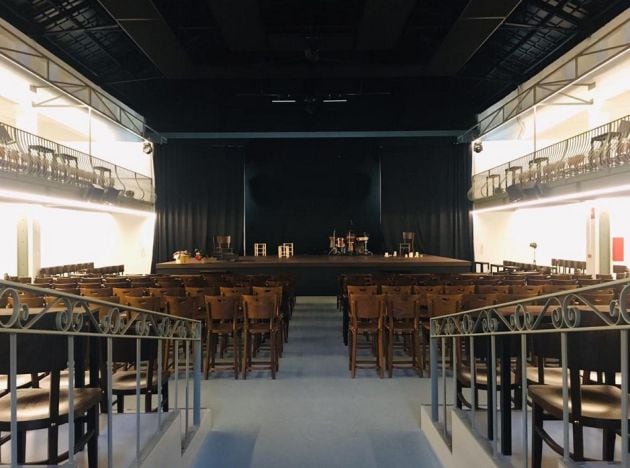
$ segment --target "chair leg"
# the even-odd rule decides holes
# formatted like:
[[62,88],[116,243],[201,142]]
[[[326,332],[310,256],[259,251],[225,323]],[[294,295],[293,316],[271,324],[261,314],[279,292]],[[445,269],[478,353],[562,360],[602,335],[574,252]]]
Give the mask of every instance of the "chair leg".
[[206,334],[206,350],[204,364],[204,369],[205,379],[207,380],[209,376],[210,360],[210,346],[211,334],[209,330],[208,330]]
[[540,468],[542,463],[542,447],[543,441],[539,431],[543,429],[543,409],[534,403],[532,411],[532,464],[532,468]]
[[357,338],[358,340],[357,334],[352,330],[349,334],[351,350],[352,351],[351,360],[351,366],[352,378],[356,378],[356,371],[357,363],[356,365],[357,355]]
[[393,359],[394,337],[393,328],[390,328],[388,332],[387,353],[387,363],[386,365],[388,369],[388,378],[392,378],[393,374],[393,370],[394,364]]
[[[48,427],[48,464],[56,465],[58,460],[58,426],[59,425],[55,424]],[[22,432],[21,435],[26,435],[26,432]]]
[[576,461],[583,461],[584,459],[583,429],[582,425],[578,423],[572,423],[573,431],[573,459]]
[[250,342],[249,338],[249,334],[245,330],[243,333],[243,346],[242,367],[243,379],[245,380],[247,377],[248,368],[249,350]]
[[17,438],[18,453],[17,456],[18,460],[17,461],[18,464],[24,464],[26,456],[26,431],[18,431]]
[[377,342],[377,364],[379,371],[379,375],[382,379],[384,377],[383,360],[384,353],[383,346],[383,330],[379,329],[376,336]]
[[602,456],[603,460],[608,461],[614,461],[615,443],[616,435],[615,431],[608,429],[603,429],[603,437]]
[[238,375],[240,371],[239,362],[239,355],[238,351],[239,347],[238,338],[238,334],[235,330],[232,335],[232,346],[233,358],[234,374],[234,378],[238,380]]
[[169,410],[169,385],[168,380],[166,380],[162,387],[162,407],[164,412],[168,412]]
[[121,394],[120,393],[117,397],[117,403],[116,401],[117,407],[117,413],[123,413],[124,411],[124,396]]
[[273,380],[275,380],[276,374],[276,346],[279,346],[276,342],[277,339],[280,338],[276,333],[272,332],[270,338],[270,359],[271,375]]
[[213,333],[211,336],[209,346],[209,350],[211,354],[210,361],[210,370],[213,371],[215,370],[216,360],[216,354],[217,342],[219,342],[219,348],[220,346],[220,336],[217,334]]
[[88,433],[91,433],[87,446],[88,456],[88,468],[98,468],[98,446],[99,424],[97,407],[93,407],[88,412],[88,420],[87,427]]

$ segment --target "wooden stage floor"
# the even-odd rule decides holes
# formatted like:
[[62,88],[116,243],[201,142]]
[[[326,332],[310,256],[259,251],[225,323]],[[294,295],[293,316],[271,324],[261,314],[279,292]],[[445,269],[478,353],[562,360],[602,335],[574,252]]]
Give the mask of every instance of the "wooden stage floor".
[[386,258],[380,255],[366,256],[349,256],[303,255],[285,259],[270,256],[264,257],[247,256],[238,258],[234,261],[207,260],[203,261],[190,260],[186,263],[166,262],[156,264],[157,274],[196,274],[208,272],[231,272],[243,274],[290,274],[296,277],[296,291],[298,295],[337,295],[337,277],[341,274],[384,273],[461,273],[470,271],[471,265],[469,261],[431,255],[424,255],[418,258],[390,257]]

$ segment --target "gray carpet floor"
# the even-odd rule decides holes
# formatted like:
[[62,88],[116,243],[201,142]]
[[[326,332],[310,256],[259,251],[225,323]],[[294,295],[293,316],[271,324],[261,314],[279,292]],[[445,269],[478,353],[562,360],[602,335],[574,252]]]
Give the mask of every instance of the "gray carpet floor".
[[430,401],[428,381],[407,370],[397,370],[392,379],[380,379],[374,370],[360,370],[357,378],[352,379],[348,370],[347,350],[341,339],[341,314],[336,310],[334,298],[303,297],[298,299],[277,380],[271,380],[268,372],[256,371],[245,380],[234,380],[229,372],[217,373],[202,383],[202,403],[212,410],[212,430],[202,446],[195,467],[344,467],[431,467],[439,465],[420,428],[420,406]]

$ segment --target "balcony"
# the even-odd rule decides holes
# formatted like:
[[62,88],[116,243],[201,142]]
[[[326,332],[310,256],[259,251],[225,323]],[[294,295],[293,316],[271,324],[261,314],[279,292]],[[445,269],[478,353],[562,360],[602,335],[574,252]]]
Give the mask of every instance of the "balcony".
[[144,208],[152,206],[155,198],[152,179],[148,177],[77,150],[59,144],[0,122],[0,179],[13,188],[29,192],[42,192],[47,195],[59,195],[93,202]]
[[507,198],[511,201],[542,197],[554,188],[606,176],[626,173],[630,168],[630,115],[622,118],[559,142],[473,176],[470,197],[474,202],[499,201]]

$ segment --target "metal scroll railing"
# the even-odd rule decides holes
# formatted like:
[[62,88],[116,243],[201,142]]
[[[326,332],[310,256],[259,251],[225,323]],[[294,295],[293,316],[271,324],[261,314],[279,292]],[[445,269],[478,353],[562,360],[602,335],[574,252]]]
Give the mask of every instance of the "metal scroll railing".
[[[556,392],[562,396],[561,418],[562,424],[561,443],[545,441],[563,457],[565,465],[578,454],[572,424],[581,424],[573,411],[577,404],[571,391],[570,367],[576,368],[575,360],[585,358],[567,343],[577,338],[607,332],[606,339],[615,338],[598,349],[585,349],[584,353],[599,354],[606,348],[619,363],[612,377],[592,376],[593,372],[583,370],[579,380],[595,380],[620,390],[620,416],[616,427],[621,439],[621,461],[623,466],[628,466],[628,396],[629,384],[628,361],[628,333],[630,329],[630,278],[555,293],[542,295],[448,315],[437,316],[430,319],[430,355],[432,393],[431,416],[434,424],[449,443],[449,409],[467,406],[470,428],[491,445],[494,456],[511,455],[512,427],[521,424],[522,450],[520,456],[523,466],[528,467],[534,453],[529,448],[530,438],[541,434],[528,423],[528,404],[532,404],[532,395],[527,390],[536,388],[533,383],[528,384],[528,363],[538,370],[538,376],[551,372],[548,368],[539,369],[546,357],[537,354],[536,340],[556,340],[556,376],[560,373],[561,379],[556,381]],[[480,389],[487,390],[486,414],[487,431],[482,431],[478,393]],[[463,405],[462,381],[466,386],[470,400]],[[512,419],[512,414],[520,410],[520,423]],[[606,295],[613,298],[601,303],[597,298]],[[512,410],[511,386],[515,390]],[[481,372],[486,373],[486,380],[479,378]],[[538,380],[537,388],[546,382]],[[462,378],[464,367],[467,380]]]
[[[23,392],[42,387],[39,382],[47,377],[41,375],[30,380],[18,382],[19,373],[25,359],[38,359],[38,372],[45,372],[41,364],[53,360],[56,353],[63,353],[66,381],[57,384],[72,391],[61,392],[68,400],[56,408],[51,408],[51,413],[58,413],[67,407],[67,421],[74,422],[81,405],[80,390],[85,388],[100,389],[100,407],[106,415],[106,439],[107,465],[111,468],[121,452],[128,453],[135,449],[135,463],[140,465],[146,428],[149,423],[143,414],[157,411],[156,435],[163,431],[167,415],[180,413],[183,420],[181,439],[184,445],[200,425],[201,322],[194,320],[116,303],[8,281],[0,281],[0,301],[8,303],[7,308],[0,309],[0,348],[7,351],[5,364],[0,367],[8,369],[6,392],[0,398],[0,405],[10,406],[10,422],[0,421],[10,427],[9,436],[0,439],[1,444],[10,443],[10,464],[17,467],[22,461],[24,450],[29,457],[29,448],[18,447],[22,443],[18,431],[27,415],[22,412]],[[114,383],[124,370],[136,386],[129,395],[135,396],[135,438],[116,447],[114,421],[119,415],[113,413],[114,395],[117,391]],[[73,467],[76,455],[83,447],[78,447],[81,431],[70,425],[67,432],[67,451],[64,456]],[[174,367],[169,372],[164,365],[163,344],[169,340],[174,342]],[[43,348],[46,339],[62,340],[66,344],[48,349]],[[168,385],[175,388],[175,397],[171,404],[175,409],[168,412]],[[130,359],[123,364],[116,360],[124,347]],[[46,465],[59,463],[63,460],[53,453],[54,460],[47,459]],[[183,406],[177,392],[181,385],[185,396]],[[50,392],[53,393],[54,378],[50,372]],[[185,351],[185,359],[178,359],[182,347]],[[77,353],[77,348],[88,349],[89,353]],[[147,361],[154,352],[153,366]],[[32,307],[37,301],[43,301],[38,307]],[[85,375],[89,368],[89,384]],[[143,399],[145,412],[141,412]],[[142,384],[147,388],[141,392]],[[192,415],[192,425],[188,415]]]
[[66,187],[71,186],[87,190],[96,188],[103,191],[104,200],[112,202],[116,198],[137,200],[149,203],[154,203],[153,183],[151,178],[77,150],[0,122],[0,174],[23,178],[31,178],[36,182],[43,180],[53,183],[62,184]]
[[572,178],[580,174],[597,172],[603,169],[624,165],[630,163],[630,115],[624,117],[541,149],[472,176],[472,200],[484,199],[505,192],[508,186],[538,183],[548,183]]

